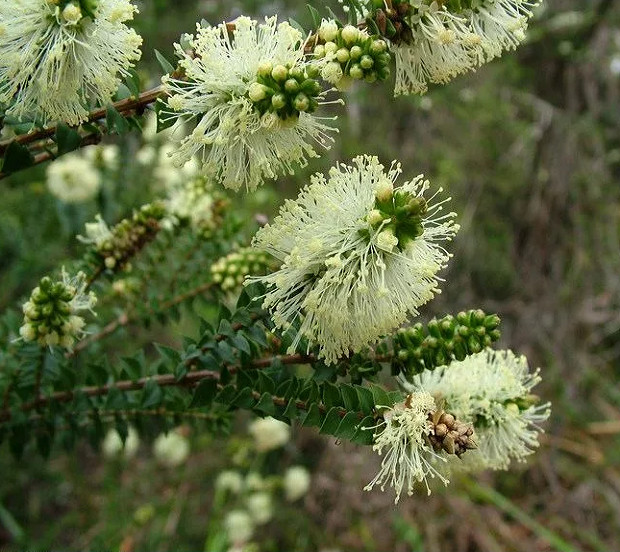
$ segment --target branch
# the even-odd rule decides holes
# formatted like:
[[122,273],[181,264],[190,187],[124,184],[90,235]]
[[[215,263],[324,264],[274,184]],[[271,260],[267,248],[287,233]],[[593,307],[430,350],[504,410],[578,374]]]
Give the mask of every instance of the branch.
[[[125,114],[134,111],[139,111],[165,95],[161,87],[157,87],[142,93],[137,97],[132,97],[113,103],[112,106],[120,113]],[[51,126],[24,134],[11,139],[0,142],[0,155],[3,155],[10,144],[15,143],[22,145],[26,145],[49,138],[55,135],[57,130],[57,126]],[[98,121],[106,117],[108,108],[104,107],[95,110],[90,113],[86,122],[91,123]]]
[[[76,344],[72,351],[66,352],[65,358],[72,358],[85,349],[91,344],[100,340],[112,334],[119,328],[134,322],[140,317],[135,314],[131,316],[126,313],[122,313],[117,319],[112,321],[108,324],[99,332],[88,336]],[[171,299],[163,303],[158,311],[150,309],[147,314],[155,314],[169,309],[184,302],[188,299],[195,297],[207,291],[214,285],[213,282],[206,282],[195,288]]]
[[[108,395],[114,388],[123,391],[137,391],[143,389],[151,380],[161,387],[193,387],[205,380],[214,380],[219,381],[220,376],[219,372],[207,370],[189,372],[180,380],[173,374],[168,374],[146,377],[134,381],[126,380],[101,386],[90,386],[71,391],[62,391],[24,403],[20,406],[20,410],[25,413],[55,403],[64,403],[71,402],[77,396],[84,395],[90,397],[98,397]],[[258,369],[270,366],[275,360],[284,365],[307,364],[317,361],[316,357],[309,355],[288,355],[262,359],[252,362],[248,367]],[[0,422],[10,421],[11,417],[11,410],[5,409],[0,412]],[[286,406],[288,399],[274,397],[274,404],[281,406]],[[229,367],[229,373],[233,374],[237,372],[240,367]],[[298,408],[307,409],[306,404],[299,400]],[[255,391],[257,400],[261,396]],[[192,364],[196,361],[192,360],[187,363]]]

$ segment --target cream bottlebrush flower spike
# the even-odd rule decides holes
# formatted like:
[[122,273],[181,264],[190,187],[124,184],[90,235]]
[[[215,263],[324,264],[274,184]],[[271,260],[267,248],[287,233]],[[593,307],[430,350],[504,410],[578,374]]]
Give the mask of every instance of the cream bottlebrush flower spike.
[[471,70],[501,55],[503,51],[516,48],[524,39],[529,20],[533,15],[532,8],[540,4],[542,0],[462,0],[458,2],[425,0],[393,0],[393,10],[387,10],[387,17],[397,24],[400,32],[391,38],[392,50],[396,60],[395,95],[414,93],[422,94],[427,91],[428,83],[446,83],[458,75]]
[[375,432],[373,449],[380,455],[384,455],[379,473],[363,490],[371,491],[377,484],[384,492],[386,484],[393,487],[396,493],[395,504],[399,501],[403,490],[412,496],[416,483],[423,482],[426,486],[429,495],[430,489],[427,479],[437,477],[445,484],[449,482],[435,467],[436,462],[446,461],[445,456],[435,453],[428,438],[432,431],[432,423],[429,416],[436,408],[435,399],[427,392],[415,392],[384,412],[382,421],[374,428]]
[[119,74],[123,75],[141,56],[140,47],[143,39],[124,24],[132,19],[137,9],[129,0],[14,0],[0,2],[0,101],[10,106],[7,113],[18,118],[38,117],[45,122],[63,121],[75,126],[88,118],[88,104],[108,102],[120,84]]
[[212,28],[197,25],[197,34],[189,38],[190,52],[176,44],[183,76],[180,80],[168,75],[163,78],[164,87],[169,96],[166,107],[160,116],[165,121],[177,119],[180,127],[189,120],[196,120],[196,126],[190,134],[182,139],[177,150],[170,157],[180,167],[196,156],[201,159],[205,173],[214,175],[223,186],[237,190],[243,187],[254,189],[266,179],[272,179],[285,172],[292,173],[296,165],[305,165],[308,157],[317,157],[313,144],[328,148],[333,140],[328,134],[332,129],[313,114],[320,104],[326,103],[319,83],[314,79],[315,69],[304,61],[304,36],[286,22],[278,24],[276,16],[259,23],[246,17],[238,17],[232,30],[224,23]]
[[454,213],[439,215],[445,201],[435,201],[438,192],[425,200],[429,184],[421,175],[394,191],[394,181],[402,170],[395,162],[387,173],[376,157],[361,156],[354,159],[352,165],[338,165],[330,170],[328,180],[319,174],[312,177],[311,185],[303,189],[296,201],[287,201],[273,223],[259,230],[253,242],[255,247],[267,251],[283,263],[279,270],[267,276],[253,279],[264,282],[268,287],[263,306],[271,310],[276,326],[286,328],[290,324],[299,324],[299,330],[290,350],[295,349],[303,337],[320,346],[320,355],[330,364],[352,351],[358,352],[402,324],[409,315],[417,315],[417,308],[439,292],[437,274],[446,264],[450,256],[439,242],[450,240],[459,228],[453,221]]
[[523,461],[538,447],[538,436],[542,429],[538,426],[550,416],[550,404],[538,404],[538,398],[530,394],[532,390],[540,381],[539,370],[530,373],[527,360],[524,356],[517,356],[511,351],[496,351],[488,349],[460,361],[456,361],[445,367],[423,373],[412,378],[411,382],[401,381],[408,392],[426,392],[445,401],[445,408],[461,420],[474,424],[478,449],[469,453],[461,460],[455,460],[447,464],[449,468],[477,471],[485,469],[508,469],[511,460]]

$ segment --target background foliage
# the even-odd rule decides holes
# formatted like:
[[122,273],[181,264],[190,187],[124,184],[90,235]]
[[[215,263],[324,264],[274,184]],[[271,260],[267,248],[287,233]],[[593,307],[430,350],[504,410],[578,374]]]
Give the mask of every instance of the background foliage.
[[[162,468],[153,457],[147,438],[133,460],[106,461],[83,443],[70,455],[54,448],[50,463],[27,450],[20,462],[0,453],[0,547],[33,549],[212,550],[226,504],[219,504],[213,485],[219,471],[230,466],[276,474],[292,463],[302,463],[313,472],[311,492],[300,502],[277,505],[275,518],[256,533],[260,550],[614,550],[620,548],[620,394],[616,384],[620,369],[620,255],[620,110],[620,9],[610,1],[548,0],[538,20],[532,24],[529,42],[516,52],[423,97],[392,99],[389,82],[380,90],[360,87],[347,94],[347,116],[340,117],[341,138],[329,153],[296,175],[234,202],[238,220],[271,215],[284,197],[292,197],[311,173],[364,151],[376,153],[384,162],[400,158],[406,175],[422,172],[451,192],[461,227],[442,295],[424,311],[423,318],[476,305],[503,317],[503,345],[528,355],[531,365],[544,367],[544,379],[539,393],[555,405],[542,446],[526,467],[459,481],[447,489],[405,500],[394,510],[389,495],[363,493],[362,488],[376,468],[376,459],[351,445],[297,427],[294,440],[255,466],[238,451],[250,448],[243,417],[236,417],[230,438],[209,437],[188,423],[183,429],[191,443],[191,456],[177,468]],[[3,182],[0,214],[0,309],[17,305],[45,273],[83,254],[75,236],[97,211],[114,223],[157,193],[157,178],[134,161],[141,144],[137,133],[107,140],[119,145],[120,162],[95,202],[72,208],[59,203],[46,191],[44,166],[20,173]],[[147,46],[140,70],[142,81],[155,83],[159,71],[153,47],[171,58],[171,43],[203,17],[214,23],[240,15],[280,14],[304,21],[308,14],[295,2],[143,1],[137,24]],[[169,285],[182,295],[232,242],[246,243],[252,231],[231,217],[208,247],[181,230],[173,258],[164,261],[179,277],[173,282],[147,258],[135,261],[131,277],[150,281],[142,304],[154,305],[152,294]],[[218,313],[199,295],[190,304],[168,312],[148,327],[131,323],[98,345],[115,363],[141,343],[153,363],[159,356],[149,342],[182,347],[182,336],[198,333],[195,313],[214,321]],[[100,312],[99,328],[125,313],[117,302]],[[165,243],[156,243],[144,255],[164,255]]]

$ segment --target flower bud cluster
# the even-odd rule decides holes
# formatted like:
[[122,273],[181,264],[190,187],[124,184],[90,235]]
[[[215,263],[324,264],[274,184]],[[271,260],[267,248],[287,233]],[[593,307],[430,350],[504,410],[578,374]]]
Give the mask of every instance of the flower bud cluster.
[[74,343],[83,333],[85,322],[77,313],[83,310],[92,310],[97,301],[93,292],[86,292],[86,275],[81,272],[71,279],[63,269],[61,281],[55,281],[48,277],[42,278],[39,284],[32,292],[28,301],[23,304],[24,322],[20,329],[20,335],[24,341],[35,341],[42,346],[54,346],[58,345],[65,348],[71,348]]
[[425,370],[432,370],[440,366],[447,365],[453,360],[463,361],[468,355],[478,353],[498,340],[500,336],[499,326],[500,318],[496,315],[486,315],[481,309],[458,313],[456,317],[448,315],[438,320],[433,318],[426,327],[420,323],[410,327],[399,329],[394,338],[394,358],[393,371],[402,372],[409,376],[421,373]]
[[213,280],[225,292],[233,291],[241,287],[246,277],[250,275],[257,276],[264,275],[277,268],[273,258],[266,252],[249,247],[245,247],[233,252],[222,258],[212,265],[211,270]]
[[323,20],[317,34],[313,54],[319,60],[323,79],[341,89],[350,84],[352,80],[364,80],[369,83],[386,80],[390,75],[390,66],[391,58],[386,41],[380,38],[369,36],[367,32],[351,25],[340,28],[335,21],[329,21]]
[[322,91],[321,85],[316,79],[318,72],[311,66],[303,67],[265,62],[259,65],[256,80],[248,89],[248,97],[262,116],[273,114],[285,121],[291,118],[294,122],[302,112],[309,113],[314,113],[319,105],[319,97]]
[[373,230],[379,231],[377,238],[378,247],[391,253],[395,248],[399,251],[404,251],[409,244],[424,233],[424,226],[423,221],[428,212],[428,205],[424,197],[416,195],[410,191],[402,188],[394,192],[391,180],[386,179],[378,184],[375,195],[375,206],[366,217]]
[[104,264],[108,270],[121,270],[130,259],[148,243],[154,239],[161,227],[160,222],[167,213],[162,203],[157,202],[142,206],[139,210],[134,211],[132,218],[125,219],[110,229],[104,221],[98,216],[95,223],[86,223],[86,236],[77,236],[80,241],[94,246],[95,264]]

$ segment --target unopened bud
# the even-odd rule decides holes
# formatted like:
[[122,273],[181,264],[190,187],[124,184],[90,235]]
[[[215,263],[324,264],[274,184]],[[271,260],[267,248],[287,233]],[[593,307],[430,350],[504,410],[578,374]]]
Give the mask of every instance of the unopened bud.
[[274,94],[274,96],[272,96],[272,106],[276,109],[281,109],[285,107],[286,105],[286,96],[281,93],[277,93],[279,94]]
[[382,202],[388,201],[392,199],[394,190],[392,181],[388,179],[383,179],[377,186],[375,191],[375,195],[378,200]]
[[341,63],[346,63],[350,58],[350,53],[348,49],[346,48],[340,48],[336,53],[336,59]]
[[248,92],[249,97],[252,102],[258,102],[265,99],[267,95],[267,87],[261,83],[255,82],[250,85]]
[[341,34],[342,38],[346,44],[350,44],[354,43],[359,37],[359,31],[356,27],[351,25],[347,25],[342,29]]
[[287,79],[288,75],[288,69],[283,65],[279,64],[274,67],[271,72],[271,75],[273,79],[279,82],[283,82]]
[[363,50],[360,46],[356,45],[355,45],[351,47],[350,52],[350,58],[354,60],[355,60],[359,59],[362,55],[363,54]]

